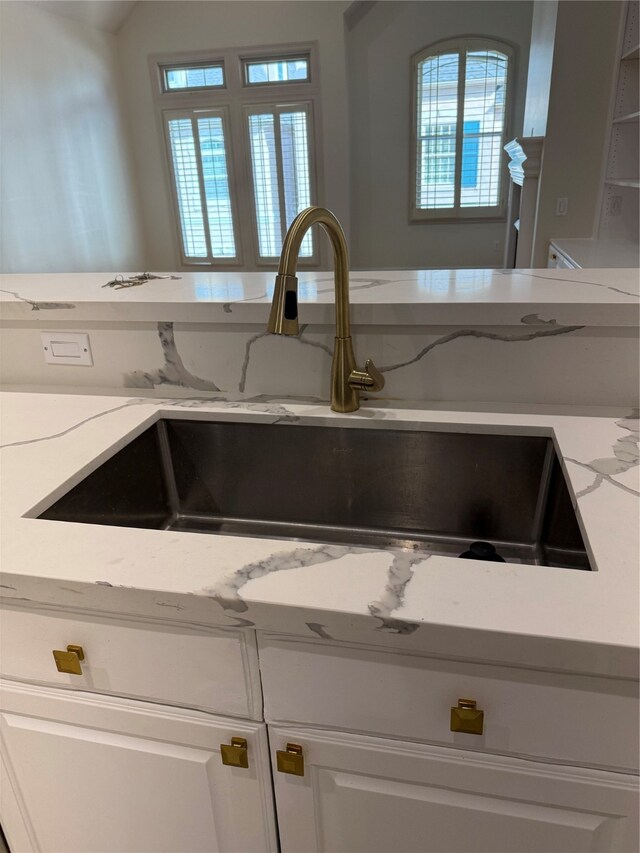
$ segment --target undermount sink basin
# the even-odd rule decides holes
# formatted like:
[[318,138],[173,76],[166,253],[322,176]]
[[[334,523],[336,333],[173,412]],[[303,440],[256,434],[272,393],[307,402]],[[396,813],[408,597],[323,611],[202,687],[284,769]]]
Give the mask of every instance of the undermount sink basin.
[[382,548],[409,548],[430,553],[460,555],[476,540],[489,541],[506,561],[589,570],[591,567],[563,475],[550,437],[501,435],[391,429],[162,419],[113,455],[38,517],[45,519],[153,529],[278,538]]

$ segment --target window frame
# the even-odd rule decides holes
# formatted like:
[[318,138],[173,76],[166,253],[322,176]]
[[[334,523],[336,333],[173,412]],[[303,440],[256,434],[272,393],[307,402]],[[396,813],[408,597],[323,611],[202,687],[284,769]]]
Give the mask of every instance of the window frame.
[[[311,125],[308,129],[311,195],[311,204],[323,205],[324,191],[321,110],[318,68],[318,42],[305,42],[292,44],[230,48],[185,53],[155,54],[148,57],[148,65],[153,89],[156,125],[160,136],[166,194],[171,201],[175,257],[180,259],[182,271],[213,270],[217,268],[242,268],[247,271],[263,271],[277,268],[278,259],[260,259],[246,110],[247,105],[259,107],[309,104]],[[224,108],[228,112],[228,123],[224,125],[227,151],[227,166],[234,219],[235,259],[191,259],[184,256],[180,218],[168,131],[168,116],[175,117],[182,111],[189,117],[198,111],[213,112]],[[309,81],[284,81],[244,86],[244,60],[268,60],[303,56],[309,59]],[[163,90],[164,68],[207,63],[223,63],[225,87]],[[299,258],[299,269],[318,269],[327,262],[327,246],[314,233],[314,254],[308,258]]]
[[[442,221],[456,222],[473,221],[504,221],[506,217],[508,182],[508,158],[501,155],[499,175],[499,201],[497,205],[469,207],[460,207],[459,193],[461,188],[462,150],[464,111],[466,56],[467,51],[480,50],[496,50],[508,57],[504,121],[500,146],[500,151],[510,136],[514,103],[513,92],[513,82],[515,74],[516,52],[515,46],[507,42],[486,36],[466,35],[434,42],[413,55],[411,62],[411,107],[409,217],[409,222]],[[454,189],[459,201],[449,208],[419,208],[417,204],[418,148],[418,69],[420,64],[428,58],[456,51],[460,57],[457,99],[455,180]]]

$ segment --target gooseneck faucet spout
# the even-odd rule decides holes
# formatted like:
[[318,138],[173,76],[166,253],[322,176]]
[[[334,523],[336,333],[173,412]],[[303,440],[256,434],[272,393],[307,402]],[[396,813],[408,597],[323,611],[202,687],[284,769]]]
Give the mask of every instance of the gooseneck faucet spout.
[[322,207],[309,207],[300,213],[293,221],[284,239],[267,331],[276,334],[299,335],[297,296],[298,280],[296,276],[298,257],[302,241],[312,225],[319,224],[328,235],[333,248],[334,262],[336,329],[331,376],[331,409],[338,412],[353,412],[359,408],[359,395],[361,391],[377,392],[384,388],[384,379],[370,359],[366,361],[365,370],[357,370],[350,331],[349,292],[349,258],[345,235],[339,222],[332,212]]

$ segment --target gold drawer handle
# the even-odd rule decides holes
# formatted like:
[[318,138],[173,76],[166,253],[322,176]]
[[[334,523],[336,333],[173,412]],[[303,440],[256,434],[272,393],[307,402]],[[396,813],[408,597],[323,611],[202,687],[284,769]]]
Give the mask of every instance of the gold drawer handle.
[[477,709],[477,701],[468,699],[459,699],[457,707],[451,707],[450,728],[452,732],[461,732],[469,734],[483,735],[484,711]]
[[302,746],[291,743],[286,743],[286,751],[278,750],[276,753],[278,771],[280,772],[298,776],[304,776],[304,758],[302,752]]
[[71,674],[82,675],[82,670],[80,662],[85,659],[83,648],[78,645],[68,645],[65,651],[57,650],[53,650],[53,654],[56,665],[59,672]]
[[248,768],[248,747],[246,738],[236,737],[231,737],[231,745],[225,744],[220,745],[222,764],[229,766],[243,768]]

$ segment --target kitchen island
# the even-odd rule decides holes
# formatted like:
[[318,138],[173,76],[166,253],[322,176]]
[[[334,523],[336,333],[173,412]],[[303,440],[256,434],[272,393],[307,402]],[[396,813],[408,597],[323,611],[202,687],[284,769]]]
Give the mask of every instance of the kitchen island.
[[[76,307],[85,312],[74,326],[90,324],[95,370],[75,386],[61,364],[48,384],[33,359],[7,368],[13,381],[0,398],[2,467],[2,821],[13,850],[631,851],[637,848],[639,414],[632,403],[638,301],[627,280],[598,271],[573,303],[566,293],[543,303],[540,292],[502,291],[491,311],[481,298],[449,302],[428,295],[422,308],[415,280],[408,308],[375,306],[375,284],[354,304],[356,347],[380,347],[408,364],[406,384],[395,384],[389,358],[378,359],[386,367],[389,397],[365,402],[356,414],[331,413],[323,390],[331,341],[323,301],[300,306],[319,327],[287,355],[276,339],[262,340],[268,300],[221,301],[221,293],[203,306],[121,292],[97,307],[79,292],[16,289],[2,309],[12,359]],[[283,431],[307,426],[548,437],[554,445],[581,531],[592,571],[508,562],[472,561],[418,549],[373,547],[45,520],[37,517],[90,473],[161,419],[272,424]],[[425,399],[444,366],[430,355],[465,339],[471,346],[503,347],[482,364],[495,397]],[[120,339],[119,364],[132,368],[120,386],[101,358]],[[597,405],[599,369],[617,405]],[[559,341],[581,340],[566,359],[545,350]],[[159,341],[160,365],[152,351],[136,348],[136,335]],[[468,351],[451,371],[475,376]],[[253,366],[256,344],[277,344]],[[280,393],[270,393],[265,377],[275,371]],[[601,344],[612,358],[592,369]],[[549,375],[550,364],[569,373],[565,381]],[[517,368],[530,361],[517,393]],[[176,282],[148,282],[166,292]],[[304,399],[295,399],[296,386],[306,384]]]

